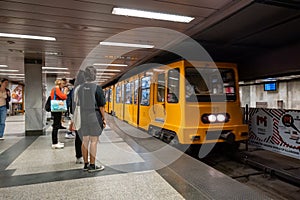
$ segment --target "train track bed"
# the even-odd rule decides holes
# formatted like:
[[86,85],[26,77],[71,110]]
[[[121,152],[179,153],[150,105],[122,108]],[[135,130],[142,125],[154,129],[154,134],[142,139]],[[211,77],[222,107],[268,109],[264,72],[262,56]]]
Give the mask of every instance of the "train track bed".
[[298,200],[300,195],[299,179],[300,177],[300,160],[294,159],[271,152],[255,148],[250,146],[248,151],[245,151],[245,149],[242,145],[237,153],[230,153],[222,147],[216,147],[205,159],[198,159],[217,170],[250,187],[255,190],[263,193],[273,199],[279,199]]

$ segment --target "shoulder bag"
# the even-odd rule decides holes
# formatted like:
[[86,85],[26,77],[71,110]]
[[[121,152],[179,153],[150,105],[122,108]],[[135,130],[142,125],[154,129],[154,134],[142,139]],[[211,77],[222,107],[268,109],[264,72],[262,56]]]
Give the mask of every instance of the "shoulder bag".
[[51,112],[65,112],[67,111],[67,107],[66,100],[56,100],[56,88],[54,88],[54,100],[51,100]]

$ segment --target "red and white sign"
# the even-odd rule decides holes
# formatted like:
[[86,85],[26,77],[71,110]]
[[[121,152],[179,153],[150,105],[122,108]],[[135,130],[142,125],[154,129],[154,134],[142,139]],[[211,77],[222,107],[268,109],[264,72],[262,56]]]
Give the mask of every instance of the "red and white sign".
[[250,130],[250,134],[249,143],[263,148],[272,151],[292,157],[300,159],[300,111],[292,111],[280,109],[250,108],[249,115],[250,122],[249,126]]

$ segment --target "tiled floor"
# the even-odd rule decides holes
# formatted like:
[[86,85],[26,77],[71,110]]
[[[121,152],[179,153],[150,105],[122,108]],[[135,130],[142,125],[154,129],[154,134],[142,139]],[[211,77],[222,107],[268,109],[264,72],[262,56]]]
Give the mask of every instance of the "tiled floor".
[[106,166],[104,171],[92,173],[82,171],[82,164],[75,164],[74,139],[68,139],[64,138],[66,131],[60,131],[59,140],[65,143],[65,148],[52,150],[51,145],[51,125],[47,130],[45,135],[37,137],[24,137],[24,116],[14,116],[7,119],[7,128],[4,141],[0,141],[0,199],[121,199],[234,199],[266,199],[266,197],[231,179],[223,174],[188,156],[168,145],[152,138],[145,133],[113,118],[109,117],[111,127],[107,127],[101,136],[97,151],[97,160]]

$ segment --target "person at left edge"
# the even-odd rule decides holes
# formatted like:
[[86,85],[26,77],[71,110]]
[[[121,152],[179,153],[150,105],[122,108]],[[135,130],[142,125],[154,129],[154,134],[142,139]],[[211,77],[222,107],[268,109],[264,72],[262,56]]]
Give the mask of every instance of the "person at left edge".
[[9,109],[9,102],[11,98],[10,95],[10,90],[6,88],[8,84],[8,79],[5,79],[5,78],[1,80],[0,93],[0,140],[1,140],[5,139],[2,137],[4,136],[5,124],[7,113],[7,109]]
[[[51,113],[53,117],[53,123],[52,128],[53,126],[52,135],[52,148],[55,149],[59,149],[64,148],[64,144],[59,142],[58,139],[58,129],[62,128],[61,127],[61,124],[62,112],[51,112]],[[62,87],[63,89],[66,85],[66,82],[61,80],[56,80],[55,83],[55,87],[51,90],[50,97],[51,95],[51,100],[54,100],[54,92],[55,90],[56,100],[66,100],[67,98],[68,90],[66,87],[62,93]]]

